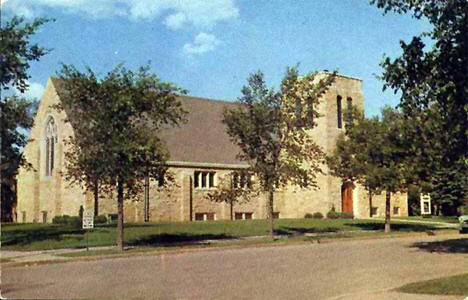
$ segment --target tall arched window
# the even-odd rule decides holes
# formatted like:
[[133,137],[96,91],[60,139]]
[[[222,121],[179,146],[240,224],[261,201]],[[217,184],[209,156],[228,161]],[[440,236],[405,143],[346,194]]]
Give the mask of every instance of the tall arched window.
[[338,128],[342,128],[342,102],[341,104],[342,97],[338,95],[337,98],[337,126]]
[[51,176],[54,168],[55,148],[55,146],[57,142],[57,127],[55,122],[53,118],[51,117],[48,121],[46,126],[45,135],[46,139],[45,160],[46,164],[45,165],[45,175],[47,176]]

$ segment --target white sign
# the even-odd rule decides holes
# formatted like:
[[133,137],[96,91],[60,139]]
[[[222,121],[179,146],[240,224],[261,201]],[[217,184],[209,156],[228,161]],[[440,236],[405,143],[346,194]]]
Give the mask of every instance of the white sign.
[[92,211],[84,211],[83,213],[82,224],[82,228],[85,229],[90,229],[94,228],[94,212]]
[[429,194],[422,194],[420,195],[421,207],[421,214],[431,214],[431,199]]

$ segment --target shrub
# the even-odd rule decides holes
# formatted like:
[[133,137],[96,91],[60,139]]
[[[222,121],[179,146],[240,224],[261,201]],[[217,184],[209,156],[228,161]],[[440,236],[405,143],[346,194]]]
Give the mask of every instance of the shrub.
[[424,218],[432,218],[432,215],[430,214],[422,214],[421,216]]
[[58,224],[67,225],[69,221],[70,216],[66,215],[62,215],[64,216],[55,216],[52,221],[53,224]]
[[310,213],[306,213],[304,217],[305,218],[313,218],[313,215]]
[[76,227],[80,227],[82,222],[81,218],[78,216],[72,216],[65,215],[61,216],[55,216],[52,221],[53,225],[54,224],[66,225]]
[[354,217],[353,213],[347,212],[343,212],[339,213],[339,218],[346,219],[353,219]]
[[63,221],[63,217],[61,216],[56,216],[52,219],[52,223],[55,224],[62,224]]
[[68,219],[68,223],[67,224],[74,227],[81,227],[82,225],[82,221],[81,217],[77,216],[73,216]]
[[339,214],[333,210],[330,210],[327,214],[327,218],[330,219],[335,219],[339,218]]
[[107,222],[107,217],[104,215],[98,215],[100,216],[95,216],[94,219],[94,223],[97,224],[103,224]]
[[319,212],[315,212],[312,217],[315,219],[321,219],[323,218],[323,214]]

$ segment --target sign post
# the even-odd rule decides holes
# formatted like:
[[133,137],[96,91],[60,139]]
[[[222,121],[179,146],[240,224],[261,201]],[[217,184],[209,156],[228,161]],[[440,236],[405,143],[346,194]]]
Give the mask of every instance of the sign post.
[[89,229],[93,229],[94,227],[94,212],[91,210],[88,211],[88,210],[83,212],[82,224],[82,228],[85,229],[86,229],[86,247],[87,251],[89,250],[88,243],[88,237]]

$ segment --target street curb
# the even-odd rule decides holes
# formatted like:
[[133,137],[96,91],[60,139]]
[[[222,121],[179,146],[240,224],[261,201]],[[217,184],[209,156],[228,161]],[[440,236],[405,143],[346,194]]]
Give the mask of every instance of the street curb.
[[[95,261],[109,259],[133,257],[158,256],[165,255],[176,255],[180,254],[213,251],[229,250],[234,249],[255,248],[278,247],[317,244],[324,244],[346,242],[350,242],[360,240],[374,240],[389,239],[406,238],[428,236],[428,232],[419,232],[415,233],[374,236],[346,237],[328,238],[330,237],[320,238],[319,236],[315,236],[309,241],[295,241],[287,243],[264,243],[241,245],[211,246],[201,247],[197,247],[182,249],[158,250],[142,252],[111,254],[95,255],[87,257],[83,257],[63,258],[50,260],[36,261],[10,262],[0,263],[1,268],[9,268],[35,266],[51,264],[55,264],[75,262]],[[433,235],[436,236],[453,235],[457,234],[455,230],[445,230]],[[281,239],[288,239],[283,237],[275,241],[281,241]],[[269,236],[262,236],[266,238]]]

